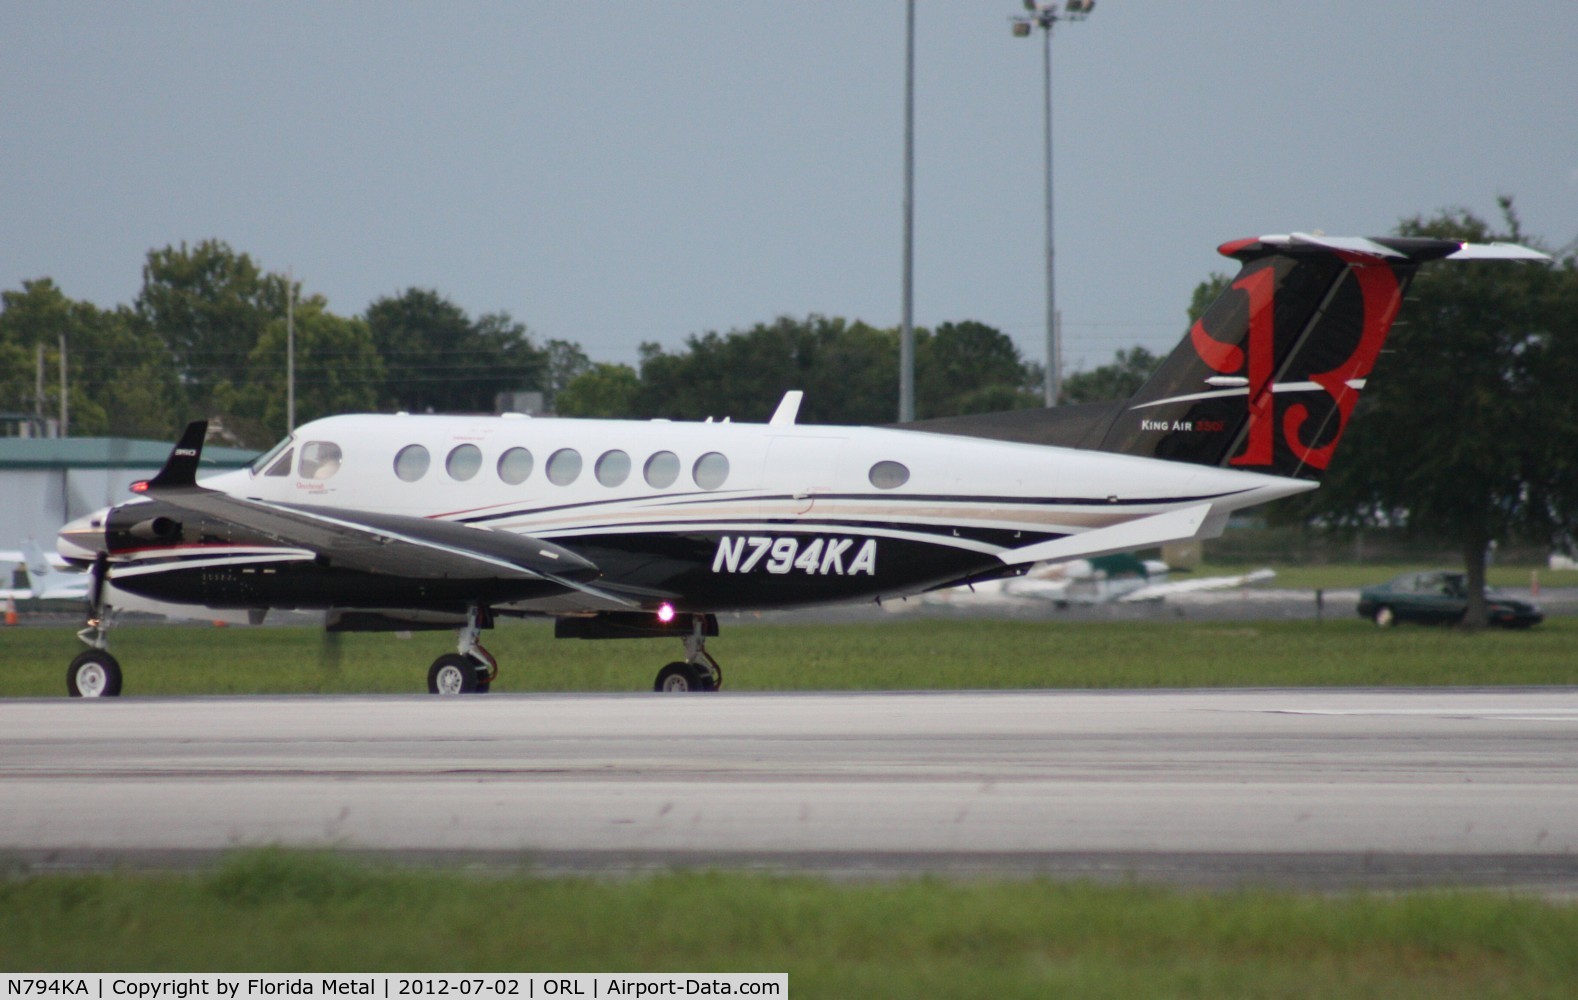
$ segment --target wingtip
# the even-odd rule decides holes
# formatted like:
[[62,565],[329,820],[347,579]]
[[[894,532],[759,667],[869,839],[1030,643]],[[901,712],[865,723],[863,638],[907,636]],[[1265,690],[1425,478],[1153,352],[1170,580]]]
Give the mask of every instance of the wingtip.
[[197,420],[189,423],[167,458],[159,473],[145,483],[139,492],[145,492],[151,489],[161,489],[194,485],[208,426],[208,420]]
[[1484,244],[1463,242],[1458,250],[1448,255],[1448,259],[1459,260],[1514,260],[1547,261],[1553,260],[1550,255],[1532,248],[1513,243],[1496,241]]

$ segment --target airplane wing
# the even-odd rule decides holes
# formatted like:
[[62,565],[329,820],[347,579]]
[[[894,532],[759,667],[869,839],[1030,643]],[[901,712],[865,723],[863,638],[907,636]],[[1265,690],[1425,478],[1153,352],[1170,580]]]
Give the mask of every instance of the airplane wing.
[[190,424],[158,475],[133,489],[141,494],[211,520],[235,526],[279,544],[306,551],[302,556],[333,567],[419,579],[543,580],[574,591],[630,607],[631,602],[586,583],[600,574],[595,564],[556,544],[524,535],[426,518],[278,503],[238,497],[196,485],[195,476],[206,431],[206,420]]

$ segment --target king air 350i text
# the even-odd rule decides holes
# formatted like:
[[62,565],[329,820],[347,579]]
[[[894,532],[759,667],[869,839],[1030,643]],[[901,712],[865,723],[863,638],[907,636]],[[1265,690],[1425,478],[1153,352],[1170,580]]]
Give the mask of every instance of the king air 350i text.
[[1546,259],[1527,247],[1397,238],[1339,238],[1295,234],[1234,241],[1219,248],[1242,266],[1233,282],[1132,400],[952,418],[885,427],[812,426],[795,423],[801,394],[789,392],[768,423],[531,419],[518,416],[345,415],[309,422],[244,470],[195,480],[207,424],[194,422],[137,498],[69,524],[59,533],[59,553],[90,570],[88,646],[67,672],[71,695],[118,695],[123,674],[106,641],[114,610],[182,605],[258,623],[272,609],[320,609],[331,631],[457,629],[458,645],[429,668],[429,690],[446,694],[487,691],[499,667],[478,639],[501,616],[553,616],[560,638],[669,637],[683,641],[685,655],[656,674],[659,691],[716,691],[723,672],[706,648],[721,612],[874,601],[1026,572],[1033,563],[1086,557],[1217,535],[1235,510],[1313,489],[1332,458],[1417,267],[1436,259]]

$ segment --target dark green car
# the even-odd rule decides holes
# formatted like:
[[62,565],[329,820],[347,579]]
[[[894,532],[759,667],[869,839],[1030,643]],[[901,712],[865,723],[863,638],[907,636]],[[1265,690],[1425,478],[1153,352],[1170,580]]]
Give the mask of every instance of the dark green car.
[[[1453,624],[1463,621],[1468,602],[1464,574],[1446,571],[1421,571],[1403,574],[1385,583],[1363,588],[1357,608],[1359,614],[1385,628],[1403,620],[1431,624]],[[1489,624],[1512,628],[1528,627],[1543,621],[1543,613],[1536,605],[1507,597],[1487,587],[1486,598]]]

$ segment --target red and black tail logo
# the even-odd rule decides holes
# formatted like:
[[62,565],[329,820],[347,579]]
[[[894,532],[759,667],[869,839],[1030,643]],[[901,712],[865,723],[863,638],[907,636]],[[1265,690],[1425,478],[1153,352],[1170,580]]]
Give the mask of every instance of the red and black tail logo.
[[1328,465],[1395,318],[1415,264],[1337,250],[1291,253],[1250,241],[1224,245],[1221,252],[1244,261],[1240,273],[1128,406],[1108,433],[1102,449],[1282,475],[1317,478]]

